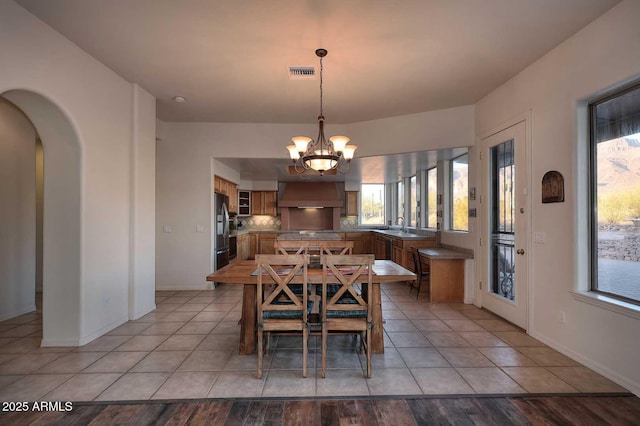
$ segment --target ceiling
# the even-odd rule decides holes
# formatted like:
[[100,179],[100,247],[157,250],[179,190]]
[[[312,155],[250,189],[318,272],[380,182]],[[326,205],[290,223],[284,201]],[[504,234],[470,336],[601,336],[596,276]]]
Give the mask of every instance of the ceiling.
[[[288,66],[319,66],[314,51],[321,47],[328,50],[323,69],[324,111],[327,123],[344,124],[473,104],[620,1],[616,0],[393,0],[249,0],[235,1],[189,0],[16,0],[17,2],[128,81],[139,84],[157,98],[157,116],[162,121],[189,122],[315,123],[319,110],[319,79],[291,80],[288,74]],[[390,182],[435,165],[438,159],[450,159],[467,151],[463,148],[354,159],[348,175],[328,176],[311,180],[348,181],[369,183]],[[217,159],[240,173],[241,179],[291,181],[302,177],[286,174],[287,157],[280,159]],[[172,100],[176,95],[187,97],[187,102],[177,103]]]
[[[288,66],[318,66],[315,48],[324,47],[330,52],[324,61],[324,98],[327,123],[348,123],[473,104],[614,5],[618,0],[399,0],[392,1],[350,0],[253,0],[231,1],[194,0],[16,0],[24,7],[124,78],[143,87],[157,98],[157,115],[162,121],[314,123],[319,111],[319,80],[290,80]],[[187,103],[176,103],[171,100],[176,95],[187,97]]]

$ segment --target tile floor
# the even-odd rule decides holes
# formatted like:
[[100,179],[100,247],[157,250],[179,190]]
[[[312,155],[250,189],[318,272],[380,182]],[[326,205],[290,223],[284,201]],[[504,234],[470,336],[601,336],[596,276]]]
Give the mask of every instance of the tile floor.
[[430,304],[426,299],[410,296],[406,284],[383,285],[383,307],[385,322],[385,354],[373,355],[373,378],[365,379],[363,375],[364,362],[351,336],[330,336],[327,378],[320,378],[320,344],[317,335],[310,339],[309,376],[302,379],[301,338],[285,336],[271,338],[272,347],[265,359],[265,372],[261,380],[256,379],[256,356],[238,355],[242,287],[225,284],[208,291],[157,291],[157,310],[137,320],[128,322],[84,346],[77,348],[40,348],[42,321],[41,310],[0,323],[0,400],[23,400],[102,401],[164,399],[253,397],[355,396],[382,395],[625,392],[621,387],[525,334],[517,328],[484,310],[461,304]]

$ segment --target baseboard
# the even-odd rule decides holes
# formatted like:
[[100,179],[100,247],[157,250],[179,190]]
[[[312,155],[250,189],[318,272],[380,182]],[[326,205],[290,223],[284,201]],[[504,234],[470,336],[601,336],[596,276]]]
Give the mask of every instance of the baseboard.
[[35,311],[36,311],[36,307],[34,303],[33,305],[29,305],[21,307],[7,314],[0,316],[0,322],[3,321],[14,318],[21,315]]
[[128,320],[136,320],[156,309],[156,304],[154,303],[145,308],[134,312],[133,317]]
[[79,339],[78,346],[83,346],[99,337],[100,337],[112,330],[125,323],[128,321],[128,317],[123,317],[92,333]]
[[79,339],[42,339],[41,343],[41,347],[75,347],[79,346]]
[[608,379],[625,388],[640,398],[640,384],[629,380],[628,378],[620,375],[618,373],[603,365],[583,356],[560,343],[543,335],[542,335],[534,330],[530,330],[529,335],[543,343],[600,374]]
[[164,285],[156,286],[156,291],[169,291],[192,290],[209,290],[214,288],[213,283],[205,283],[207,284],[191,285],[174,285],[168,284],[170,285]]

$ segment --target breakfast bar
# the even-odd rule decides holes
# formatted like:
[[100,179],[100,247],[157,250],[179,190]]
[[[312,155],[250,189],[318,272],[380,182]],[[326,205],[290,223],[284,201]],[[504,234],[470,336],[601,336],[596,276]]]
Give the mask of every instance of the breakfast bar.
[[431,302],[463,302],[464,296],[464,266],[465,260],[473,258],[472,254],[459,250],[455,250],[447,248],[422,248],[417,251],[425,264],[429,265],[429,278],[430,298]]

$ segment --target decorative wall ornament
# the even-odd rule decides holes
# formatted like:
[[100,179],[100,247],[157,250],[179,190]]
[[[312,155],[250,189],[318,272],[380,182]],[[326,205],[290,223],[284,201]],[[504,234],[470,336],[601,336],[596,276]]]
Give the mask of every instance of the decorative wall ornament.
[[549,171],[542,177],[542,203],[564,202],[564,179],[562,174],[557,171]]

